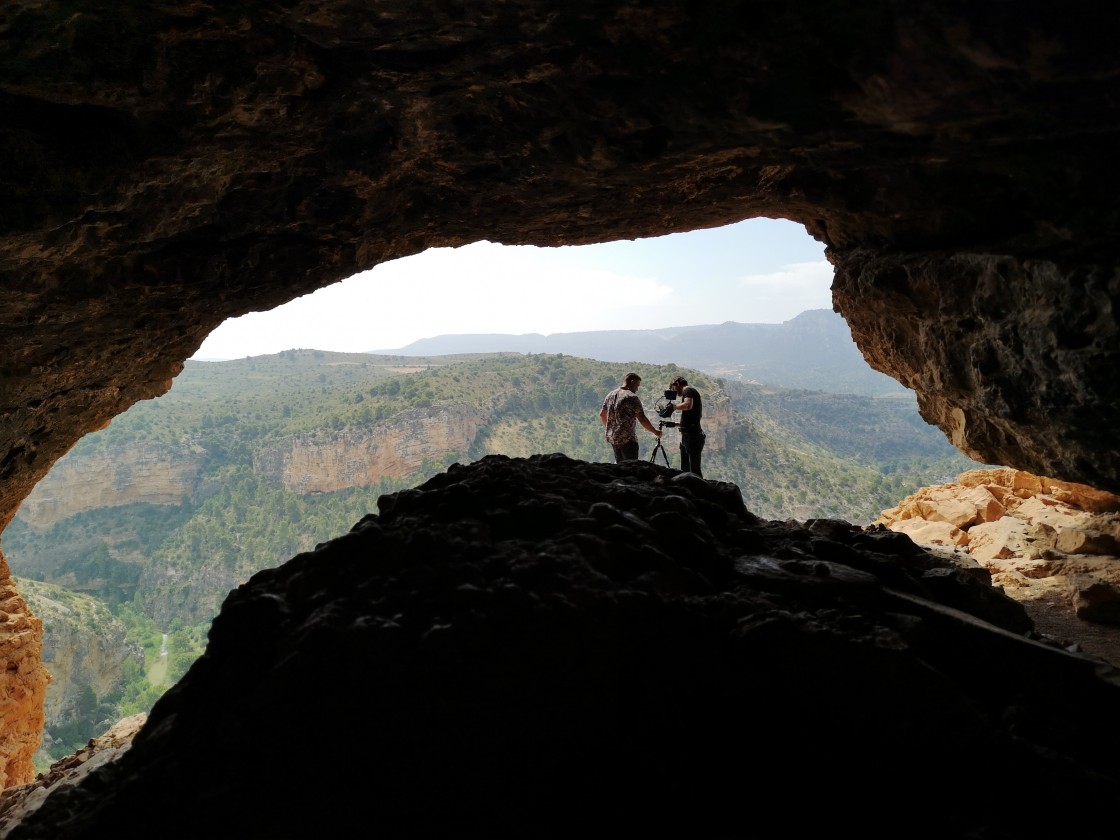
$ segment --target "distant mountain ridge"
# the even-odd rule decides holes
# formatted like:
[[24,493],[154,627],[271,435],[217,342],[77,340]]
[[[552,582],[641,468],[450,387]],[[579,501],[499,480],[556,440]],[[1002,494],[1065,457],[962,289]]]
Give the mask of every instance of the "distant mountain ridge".
[[890,377],[870,368],[856,345],[844,318],[831,310],[809,310],[782,324],[748,324],[729,321],[718,325],[688,326],[641,330],[615,330],[543,334],[451,334],[422,339],[398,349],[371,351],[380,354],[431,356],[452,354],[504,352],[562,354],[620,363],[638,360],[653,364],[675,364],[719,376],[789,388],[877,396],[908,393],[908,389]]

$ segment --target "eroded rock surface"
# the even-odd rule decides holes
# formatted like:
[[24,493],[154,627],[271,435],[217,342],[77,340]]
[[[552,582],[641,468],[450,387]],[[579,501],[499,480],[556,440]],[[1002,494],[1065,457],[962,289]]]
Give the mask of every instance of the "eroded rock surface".
[[194,489],[206,456],[205,450],[198,446],[167,443],[127,448],[113,447],[75,457],[72,452],[61,459],[44,479],[38,483],[18,511],[20,518],[35,528],[47,528],[59,521],[84,511],[142,501],[152,504],[176,505]]
[[[129,645],[125,628],[102,601],[57,587],[20,577],[18,584],[22,596],[43,624],[42,662],[51,676],[43,704],[44,726],[58,730],[89,713],[84,695],[91,690],[96,698],[109,697],[120,689],[126,662],[131,658],[142,665],[144,661],[143,649],[135,643]],[[40,765],[45,758],[60,756],[73,746],[54,743],[44,734],[39,753],[34,758]]]
[[[354,824],[381,837],[568,837],[578,835],[726,838],[856,831],[863,837],[1037,837],[1064,830],[1088,838],[1111,836],[1093,808],[1014,808],[1025,789],[1105,803],[1120,793],[1114,758],[1120,735],[1101,722],[1120,702],[1120,673],[1099,658],[1070,653],[1036,635],[1023,608],[977,574],[924,551],[903,535],[826,520],[795,525],[758,520],[743,507],[737,488],[643,462],[591,464],[551,455],[518,460],[493,455],[387,497],[348,534],[255,577],[230,594],[212,628],[207,652],[158,704],[126,753],[76,786],[55,793],[10,832],[11,839],[140,836],[161,818],[161,836],[349,837]],[[964,772],[983,795],[947,793]],[[812,807],[784,808],[798,790],[812,796]]]
[[[845,315],[867,360],[917,392],[920,414],[942,429],[955,446],[982,463],[1011,465],[1032,472],[1120,492],[1115,475],[1115,406],[1120,405],[1120,378],[1114,375],[1120,338],[1116,318],[1120,302],[1120,273],[1111,257],[1101,262],[1021,260],[990,254],[887,254],[856,251],[835,255],[834,306]],[[1096,448],[1070,444],[1075,440],[1098,440]]]
[[49,796],[58,791],[75,785],[97,768],[113,761],[130,748],[133,739],[147,718],[146,714],[137,714],[118,722],[101,735],[89,741],[86,747],[74,754],[56,762],[46,771],[37,775],[32,782],[7,788],[0,795],[0,838],[7,838],[12,829],[28,815],[38,809]]
[[[34,774],[33,756],[39,745],[45,719],[44,704],[50,677],[42,662],[43,628],[42,620],[30,611],[11,577],[0,577],[0,648],[4,656],[5,670],[0,682],[0,788],[29,781]],[[6,562],[0,553],[0,569],[7,570]]]
[[[1060,636],[1077,636],[1086,649],[1120,664],[1120,497],[1093,488],[1006,468],[973,470],[960,475],[955,483],[923,488],[882,514],[875,523],[910,536],[919,545],[958,552],[988,570],[993,583],[1024,604],[1037,624]],[[1110,627],[1072,631],[1062,615]]]

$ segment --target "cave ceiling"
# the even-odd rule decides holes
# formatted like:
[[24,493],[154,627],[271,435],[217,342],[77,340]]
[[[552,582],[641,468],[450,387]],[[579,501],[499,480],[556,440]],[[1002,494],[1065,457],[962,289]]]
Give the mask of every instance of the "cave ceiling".
[[74,442],[135,402],[161,394],[210,331],[227,318],[270,308],[390,259],[485,239],[510,244],[569,245],[666,234],[767,216],[802,223],[835,265],[834,301],[870,363],[916,390],[923,415],[973,458],[1120,491],[1116,244],[1118,179],[1113,159],[1120,122],[1120,59],[1117,15],[1083,4],[955,3],[737,3],[363,2],[351,0],[225,4],[14,0],[0,7],[0,281],[4,426],[0,443],[0,524],[6,523],[30,488]]

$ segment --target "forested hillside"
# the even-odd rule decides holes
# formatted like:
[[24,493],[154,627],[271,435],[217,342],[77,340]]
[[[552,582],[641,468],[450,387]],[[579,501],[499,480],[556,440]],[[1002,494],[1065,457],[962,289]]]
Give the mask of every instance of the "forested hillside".
[[[456,460],[472,460],[493,453],[517,456],[556,451],[588,461],[611,460],[597,415],[602,396],[632,367],[645,377],[641,395],[650,409],[663,388],[681,369],[673,365],[612,364],[563,355],[478,354],[442,357],[393,357],[296,350],[230,362],[189,362],[167,396],[136,405],[105,429],[82,440],[40,485],[2,539],[15,573],[97,595],[111,605],[132,600],[161,625],[202,622],[216,613],[224,594],[257,569],[272,566],[341,532],[375,507],[378,495],[418,483]],[[940,482],[974,465],[918,416],[912,395],[869,397],[762,387],[685,371],[706,396],[708,442],[705,477],[737,483],[752,511],[769,518],[837,517],[864,523],[923,484]],[[195,459],[173,488],[152,483],[146,502],[137,452],[148,472],[165,478],[170,465]],[[676,431],[668,428],[664,437],[674,466]],[[454,436],[441,424],[456,405]],[[400,448],[413,451],[412,461],[396,457]],[[382,451],[385,439],[394,441],[390,458]],[[643,432],[645,458],[654,439]],[[333,487],[301,492],[300,486]]]
[[907,488],[948,481],[979,465],[948,444],[940,430],[926,424],[918,414],[914,397],[910,394],[875,398],[730,384],[735,411],[741,421],[729,436],[718,470],[739,486],[748,508],[763,516],[776,519],[838,518],[862,525],[913,491]]
[[[147,640],[148,667],[129,671],[137,685],[59,705],[63,709],[101,709],[105,703],[140,705],[151,696],[152,639],[164,631],[199,640],[196,648],[180,644],[177,667],[201,648],[202,633],[228,592],[253,574],[346,531],[366,513],[376,512],[379,495],[418,484],[455,461],[468,462],[492,453],[516,456],[554,452],[589,461],[612,461],[597,414],[603,397],[632,368],[644,377],[640,395],[650,411],[667,383],[682,371],[705,396],[705,478],[736,483],[753,512],[773,519],[831,517],[865,523],[921,486],[942,482],[975,465],[920,419],[912,394],[872,397],[766,387],[721,379],[673,365],[610,363],[564,355],[478,354],[432,357],[401,357],[296,350],[223,363],[190,361],[166,396],[136,405],[105,429],[83,439],[40,484],[3,535],[3,549],[15,574],[97,598]],[[54,742],[73,740],[74,719],[55,721]],[[676,430],[666,429],[665,442],[673,466],[678,465]],[[649,458],[654,438],[641,431],[642,457]]]

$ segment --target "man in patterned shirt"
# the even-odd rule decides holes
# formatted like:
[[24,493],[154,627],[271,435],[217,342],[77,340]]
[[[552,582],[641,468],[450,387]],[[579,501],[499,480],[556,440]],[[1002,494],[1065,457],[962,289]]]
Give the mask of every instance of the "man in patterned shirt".
[[657,438],[661,438],[662,432],[654,427],[646,416],[641,402],[636,393],[640,385],[641,377],[632,371],[626,375],[623,385],[611,391],[604,400],[599,416],[605,427],[605,439],[613,447],[616,463],[628,460],[637,460],[639,453],[639,444],[637,439],[635,422],[639,423]]

